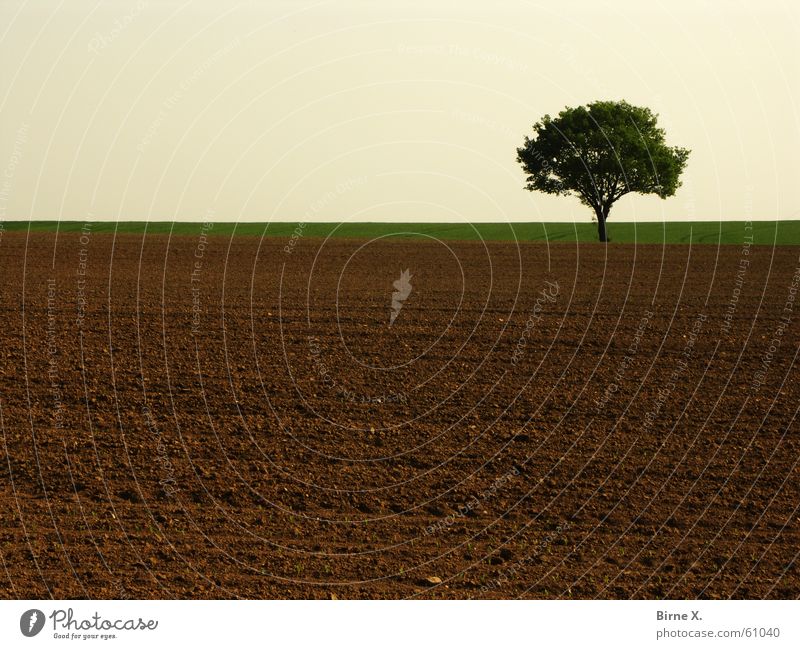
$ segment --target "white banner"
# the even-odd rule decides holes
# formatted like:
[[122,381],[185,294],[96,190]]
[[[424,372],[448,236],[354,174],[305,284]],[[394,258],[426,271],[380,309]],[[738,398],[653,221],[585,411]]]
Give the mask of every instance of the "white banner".
[[800,647],[800,601],[299,601],[297,601],[73,601],[0,601],[0,647],[98,646],[158,648],[221,646],[389,648],[447,647],[491,649],[497,647],[603,647],[626,648],[685,646],[734,647]]

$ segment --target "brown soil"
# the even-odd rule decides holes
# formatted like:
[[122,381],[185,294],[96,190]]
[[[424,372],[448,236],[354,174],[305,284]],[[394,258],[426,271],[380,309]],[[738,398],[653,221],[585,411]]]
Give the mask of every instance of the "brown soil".
[[[7,598],[696,598],[796,598],[800,592],[800,470],[798,355],[800,300],[786,304],[798,282],[798,248],[532,244],[300,240],[286,252],[286,240],[145,236],[4,233],[0,242],[2,329],[0,368],[0,596]],[[410,268],[412,289],[391,327],[393,281]]]

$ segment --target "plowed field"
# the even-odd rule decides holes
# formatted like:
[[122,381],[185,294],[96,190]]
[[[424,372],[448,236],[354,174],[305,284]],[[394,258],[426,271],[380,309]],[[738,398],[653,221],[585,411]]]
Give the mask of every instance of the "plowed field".
[[0,365],[0,595],[9,598],[794,598],[800,596],[800,449],[798,343],[800,339],[800,260],[794,247],[446,242],[382,237],[372,241],[238,237],[92,234],[6,232],[0,241],[2,332]]

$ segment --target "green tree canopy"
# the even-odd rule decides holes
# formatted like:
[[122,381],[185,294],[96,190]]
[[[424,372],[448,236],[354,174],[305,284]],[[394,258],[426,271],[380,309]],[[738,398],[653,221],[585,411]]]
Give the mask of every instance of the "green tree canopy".
[[600,241],[607,241],[606,222],[612,205],[627,193],[655,194],[663,198],[673,195],[680,185],[680,176],[686,164],[690,150],[666,146],[664,130],[657,126],[657,117],[647,108],[633,106],[624,101],[597,101],[587,105],[563,110],[554,119],[547,114],[533,126],[534,138],[526,137],[523,147],[517,149],[518,159],[527,175],[527,190],[559,195],[575,195],[596,213]]

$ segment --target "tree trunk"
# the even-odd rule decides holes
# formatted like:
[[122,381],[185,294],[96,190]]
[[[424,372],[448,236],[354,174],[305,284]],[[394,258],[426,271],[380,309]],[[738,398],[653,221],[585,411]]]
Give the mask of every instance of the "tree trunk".
[[604,243],[609,241],[607,235],[606,226],[606,222],[609,210],[608,208],[602,208],[597,210],[596,209],[596,213],[598,224],[598,229],[599,241]]

